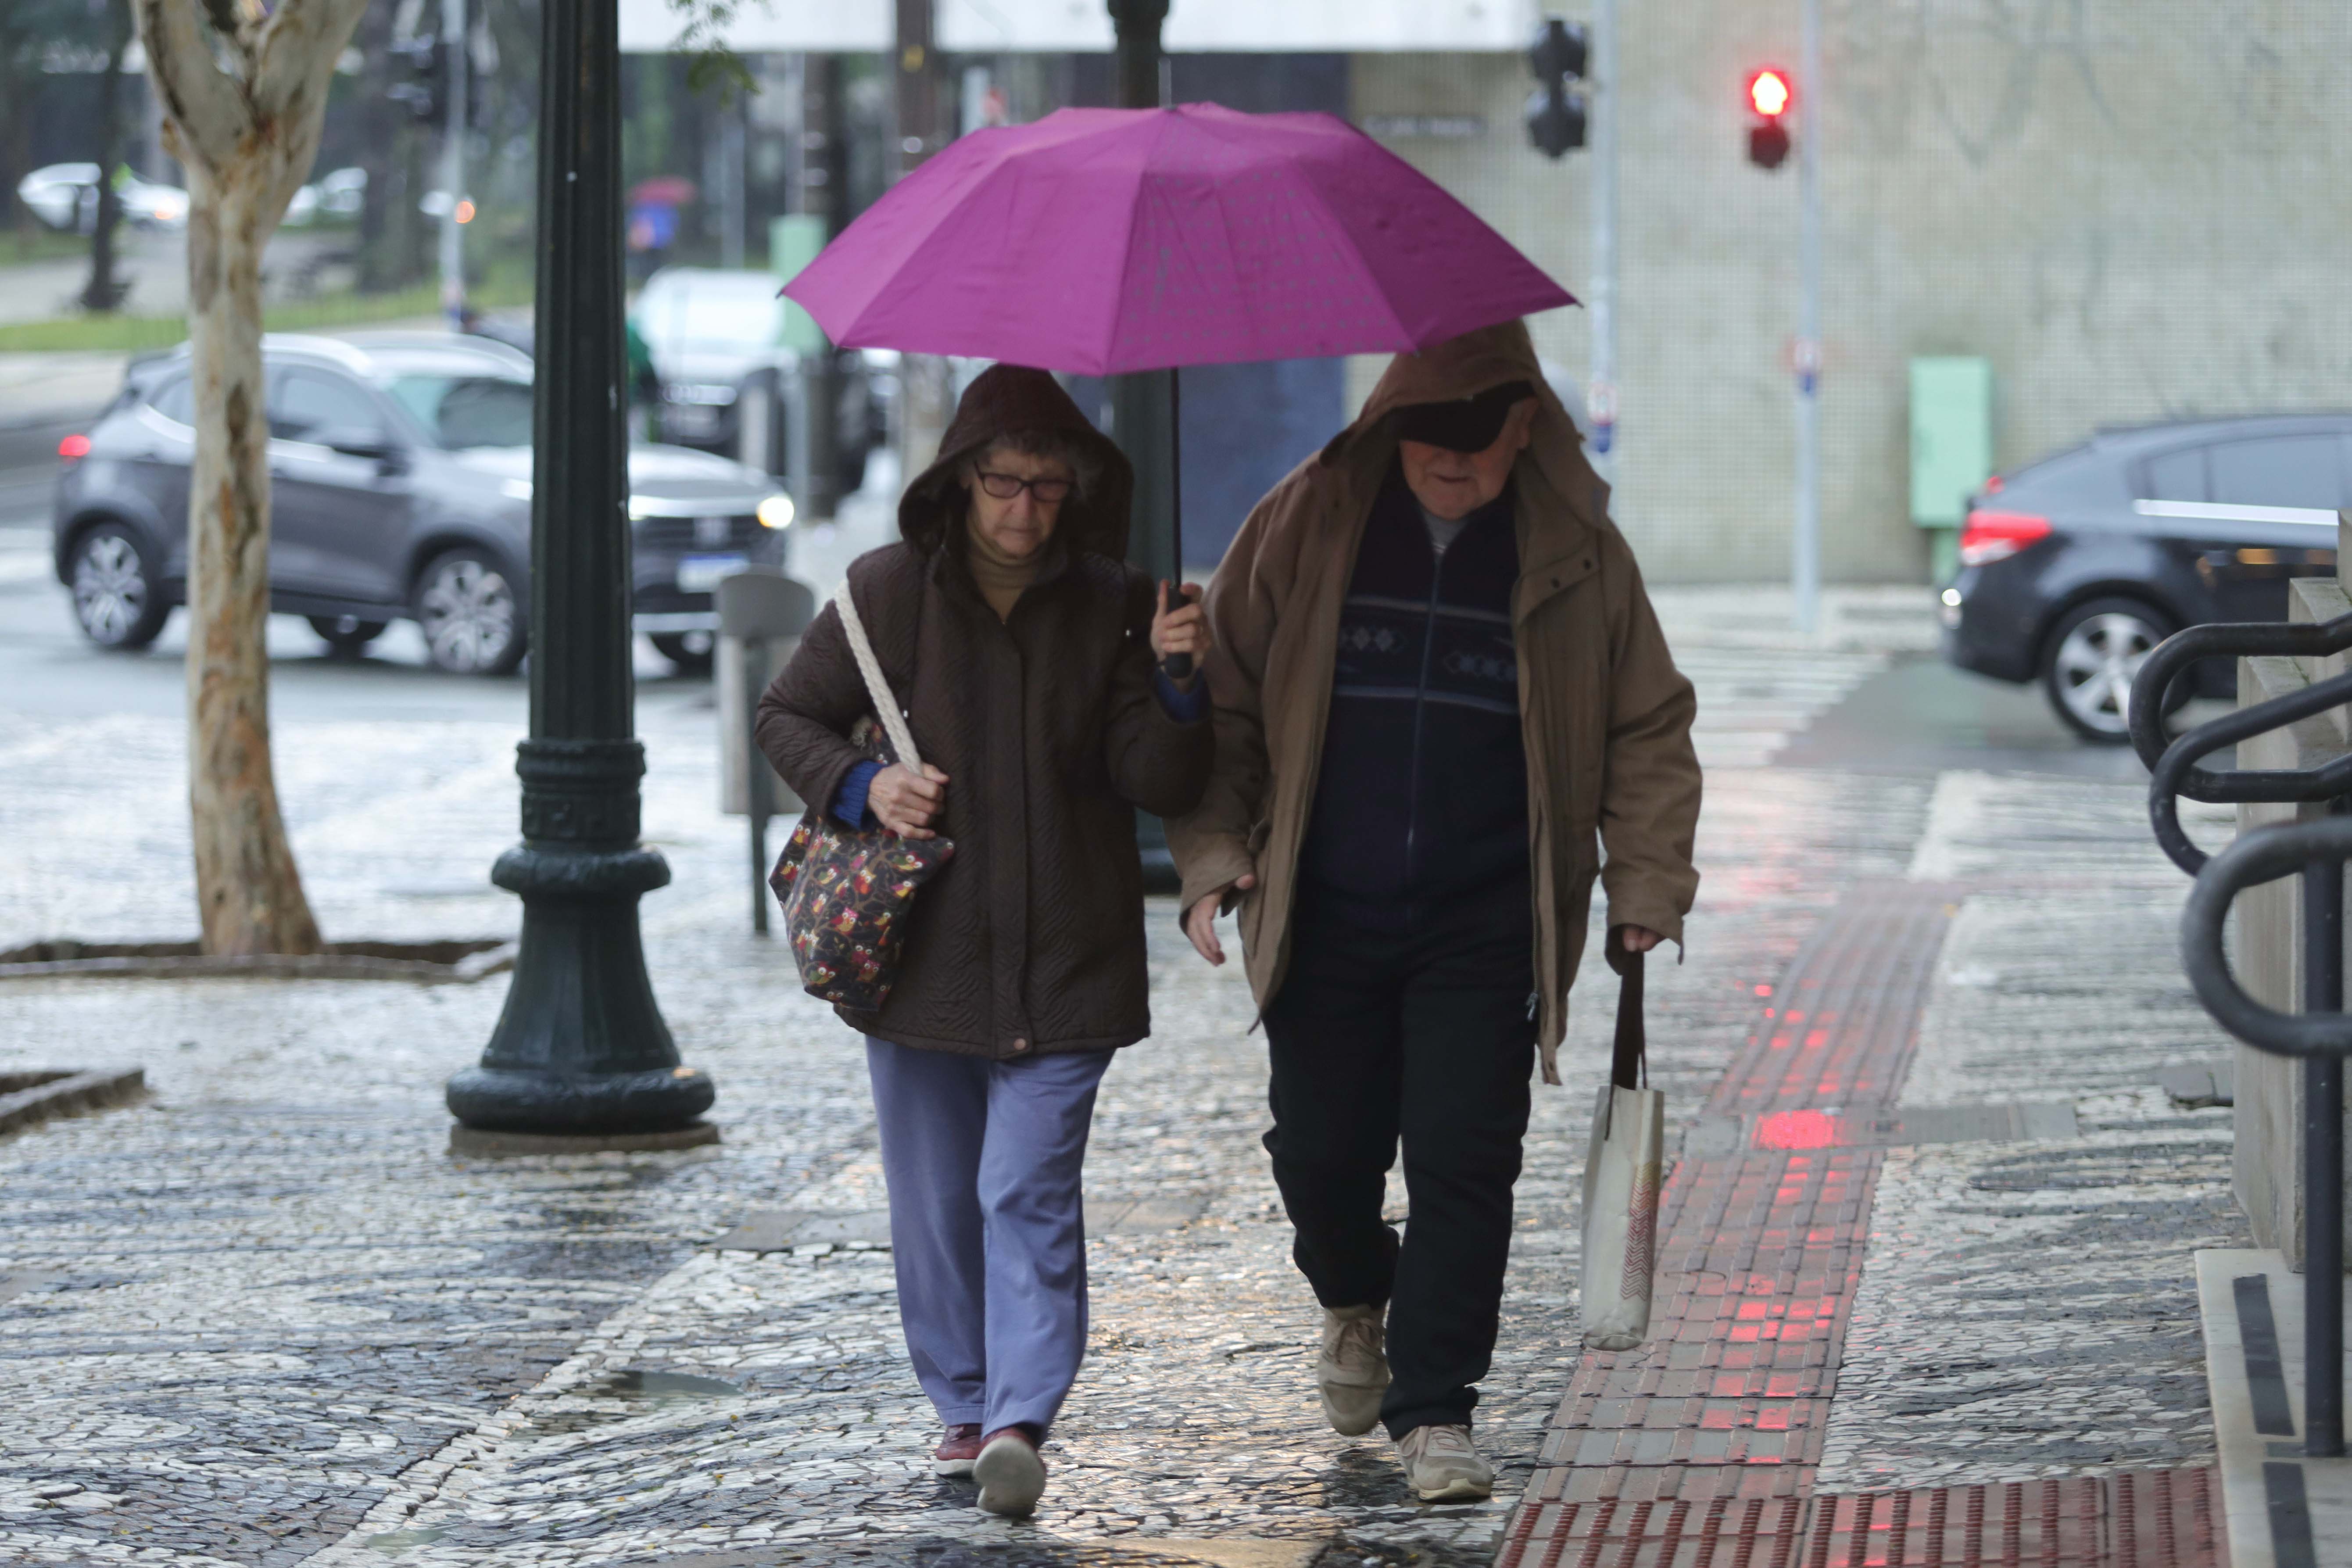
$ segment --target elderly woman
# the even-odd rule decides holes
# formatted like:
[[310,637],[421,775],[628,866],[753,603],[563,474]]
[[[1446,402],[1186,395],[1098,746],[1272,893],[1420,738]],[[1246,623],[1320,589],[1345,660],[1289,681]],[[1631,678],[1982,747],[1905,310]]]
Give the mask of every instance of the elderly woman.
[[971,384],[934,464],[910,484],[898,509],[902,542],[859,557],[847,574],[853,599],[924,760],[921,773],[870,762],[846,737],[870,703],[836,611],[828,606],[759,705],[758,741],[782,777],[844,823],[953,840],[955,856],[916,900],[897,984],[877,1012],[838,1011],[865,1036],[887,1185],[902,1323],[918,1379],[948,1430],[934,1455],[939,1474],[976,1476],[982,1510],[1014,1516],[1031,1511],[1045,1483],[1038,1449],[1077,1373],[1088,1324],[1079,1178],[1095,1093],[1113,1052],[1150,1032],[1136,807],[1171,816],[1197,805],[1213,762],[1204,690],[1157,668],[1165,656],[1210,650],[1200,607],[1125,564],[1132,468],[1045,372],[1000,364]]

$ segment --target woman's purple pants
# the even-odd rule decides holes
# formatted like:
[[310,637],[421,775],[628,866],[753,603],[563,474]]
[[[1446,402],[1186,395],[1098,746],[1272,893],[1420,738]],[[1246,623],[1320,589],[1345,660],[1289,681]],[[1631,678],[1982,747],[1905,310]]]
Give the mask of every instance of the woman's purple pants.
[[1088,1323],[1081,1174],[1096,1092],[1112,1052],[1058,1053],[1003,1062],[912,1047],[868,1037],[868,1065],[879,1124],[902,1326],[918,1380],[946,1425],[978,1423],[989,1433],[1014,1424],[1048,1428],[1081,1365]]

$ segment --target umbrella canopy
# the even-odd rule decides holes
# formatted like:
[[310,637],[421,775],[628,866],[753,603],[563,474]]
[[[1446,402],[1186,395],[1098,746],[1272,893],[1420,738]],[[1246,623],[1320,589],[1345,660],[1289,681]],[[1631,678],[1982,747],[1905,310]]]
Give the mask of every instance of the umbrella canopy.
[[960,139],[893,187],[784,288],[838,344],[1007,361],[1074,374],[1104,374],[1204,364],[1416,350],[1500,321],[1576,302],[1499,235],[1428,178],[1344,121],[1324,113],[1249,114],[1203,103],[1153,110],[1065,110],[1028,125],[982,130]]

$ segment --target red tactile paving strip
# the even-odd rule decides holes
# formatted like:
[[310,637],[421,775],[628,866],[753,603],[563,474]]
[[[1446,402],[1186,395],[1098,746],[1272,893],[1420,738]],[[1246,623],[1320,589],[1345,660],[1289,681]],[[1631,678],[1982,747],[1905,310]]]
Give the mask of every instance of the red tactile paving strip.
[[1607,1500],[1520,1510],[1499,1556],[1497,1565],[1530,1568],[1805,1568],[1797,1562],[1804,1505],[1799,1499],[1720,1498],[1706,1500],[1676,1499],[1670,1501]]
[[1804,1557],[1793,1568],[1977,1568],[1977,1564],[2047,1568],[2221,1568],[2228,1560],[2215,1508],[2213,1471],[2197,1468],[1944,1488],[1916,1491],[1817,1497],[1811,1501]]
[[[1662,1196],[1657,1304],[1650,1340],[1635,1352],[1588,1352],[1580,1361],[1497,1555],[1498,1568],[2211,1568],[2221,1563],[2207,1473],[2201,1470],[1839,1497],[1812,1496],[1849,1314],[1859,1282],[1881,1150],[1754,1150],[1679,1162]],[[1920,1013],[1959,889],[1937,884],[1868,883],[1851,889],[1760,1001],[1757,1028],[1704,1108],[1710,1116],[1894,1105],[1910,1063]]]
[[1506,1568],[2228,1568],[2209,1469],[2179,1469],[2109,1476],[1811,1498],[1728,1495],[1555,1502],[1519,1510],[1498,1559]]
[[1961,890],[1940,883],[1859,883],[1831,910],[1762,1001],[1754,1031],[1703,1109],[1709,1116],[1895,1104],[1912,1056],[1917,1024],[1945,932]]
[[[1760,1153],[1681,1163],[1662,1198],[1659,1291],[1649,1340],[1638,1351],[1586,1352],[1548,1433],[1528,1496],[1545,1499],[1678,1495],[1701,1480],[1683,1475],[1680,1467],[1812,1465],[1817,1462],[1850,1300],[1859,1279],[1871,1187],[1883,1154],[1873,1149]],[[1628,1468],[1671,1467],[1665,1477],[1635,1479]]]

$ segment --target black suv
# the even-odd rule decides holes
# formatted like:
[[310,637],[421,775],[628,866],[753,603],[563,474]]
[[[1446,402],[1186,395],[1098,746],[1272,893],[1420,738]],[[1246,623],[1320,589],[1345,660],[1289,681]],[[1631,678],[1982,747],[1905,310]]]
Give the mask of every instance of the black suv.
[[[264,340],[272,481],[271,608],[305,616],[337,648],[357,651],[400,616],[420,624],[433,664],[446,670],[495,675],[512,670],[527,650],[531,479],[531,360],[489,340],[423,333],[381,333],[345,340],[276,335]],[[65,441],[54,513],[55,566],[86,636],[103,647],[135,648],[152,642],[172,606],[184,602],[193,405],[186,351],[134,364],[121,392],[87,433]],[[751,563],[782,566],[793,507],[771,477],[722,458],[672,447],[641,445],[629,452],[635,626],[681,667],[707,666],[716,622],[712,594],[719,578]]]

